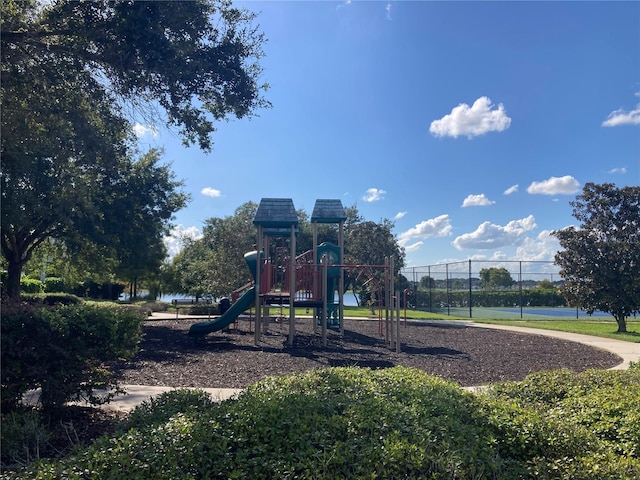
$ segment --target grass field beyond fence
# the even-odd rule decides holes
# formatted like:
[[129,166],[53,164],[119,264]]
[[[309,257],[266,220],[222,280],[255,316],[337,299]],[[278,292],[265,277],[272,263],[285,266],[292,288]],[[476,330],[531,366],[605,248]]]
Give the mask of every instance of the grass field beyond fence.
[[[633,317],[627,319],[627,333],[616,333],[617,325],[613,317],[604,315],[581,317],[577,319],[572,319],[566,315],[555,317],[548,315],[537,315],[523,319],[503,318],[471,318],[460,315],[451,315],[407,309],[400,309],[400,319],[406,319],[421,320],[455,320],[472,321],[476,323],[483,323],[518,326],[568,332],[609,338],[636,343],[640,343],[640,319]],[[377,319],[379,315],[377,309],[373,314],[369,308],[362,307],[344,306],[344,317]],[[289,314],[288,308],[272,309],[271,314],[281,315],[286,318]],[[314,312],[304,309],[296,309],[296,316],[310,315]]]
[[636,319],[634,320],[627,320],[627,333],[616,333],[617,325],[612,317],[610,321],[602,320],[574,320],[558,319],[536,320],[508,320],[486,319],[475,319],[475,323],[485,323],[526,327],[569,332],[608,338],[636,343],[640,343],[640,321]]

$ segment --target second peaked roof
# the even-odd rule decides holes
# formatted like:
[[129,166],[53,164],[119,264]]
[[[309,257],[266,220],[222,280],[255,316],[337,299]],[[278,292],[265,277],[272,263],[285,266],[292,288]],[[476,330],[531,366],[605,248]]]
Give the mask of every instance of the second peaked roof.
[[317,199],[315,205],[311,218],[311,222],[324,223],[339,223],[346,220],[347,216],[340,200],[338,199]]
[[283,228],[298,225],[298,217],[294,207],[292,199],[288,198],[263,198],[260,202],[253,221],[253,225],[260,225],[265,228]]

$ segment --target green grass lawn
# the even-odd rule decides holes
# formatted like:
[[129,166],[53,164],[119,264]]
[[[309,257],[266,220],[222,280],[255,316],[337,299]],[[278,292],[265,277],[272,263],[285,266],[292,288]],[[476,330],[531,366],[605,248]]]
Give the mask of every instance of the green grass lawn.
[[[406,319],[427,320],[460,320],[473,321],[477,323],[483,323],[518,326],[561,331],[604,337],[636,343],[640,343],[640,319],[627,319],[627,333],[616,333],[617,325],[613,318],[609,319],[596,320],[592,317],[588,319],[581,320],[562,318],[546,318],[542,320],[526,320],[479,318],[470,319],[466,317],[426,312],[414,310],[406,310]],[[361,307],[344,306],[344,317],[357,318],[378,318],[378,312],[372,314],[368,308]],[[308,312],[304,309],[296,309],[296,316],[312,315],[312,309]],[[401,318],[405,319],[405,311],[401,308],[400,313]],[[288,309],[284,308],[282,312],[283,316],[288,316]]]
[[[429,320],[470,320],[467,318],[453,315],[449,316],[444,316],[440,313],[435,313],[412,310],[407,310],[406,314],[408,319]],[[377,309],[373,314],[369,308],[365,307],[344,306],[344,316],[350,318],[377,319],[379,315]],[[288,318],[289,312],[288,307],[278,308],[280,307],[271,307],[270,315],[281,315]],[[313,315],[313,309],[296,308],[296,317],[301,317]],[[401,318],[405,319],[405,312],[401,309],[400,314]],[[383,309],[382,314],[384,318],[385,313]]]
[[640,343],[640,320],[627,320],[627,333],[616,333],[617,325],[613,319],[596,321],[592,319],[586,320],[574,320],[558,319],[536,320],[473,319],[477,323],[485,323],[528,327],[569,332],[609,338],[637,343]]

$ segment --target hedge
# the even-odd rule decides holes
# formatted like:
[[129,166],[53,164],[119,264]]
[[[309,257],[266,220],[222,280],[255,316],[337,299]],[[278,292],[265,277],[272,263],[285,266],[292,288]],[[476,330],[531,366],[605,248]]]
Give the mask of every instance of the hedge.
[[62,407],[67,401],[87,397],[91,402],[100,403],[93,395],[94,389],[117,386],[105,362],[132,357],[141,338],[143,315],[120,308],[80,304],[46,308],[22,304],[17,307],[3,306],[1,327],[2,399],[2,414],[12,410],[21,404],[23,395],[30,389],[41,388],[41,401],[44,409],[51,412]]
[[[509,384],[479,395],[466,392],[454,384],[403,366],[377,371],[352,367],[327,369],[267,379],[252,386],[237,398],[213,405],[201,392],[173,392],[138,407],[116,436],[100,438],[94,445],[59,461],[39,463],[5,478],[179,479],[238,478],[270,479],[407,478],[451,479],[523,479],[532,478],[590,480],[640,478],[637,438],[640,395],[640,370],[632,370],[608,380],[610,372],[590,372],[579,377],[567,372],[544,373],[519,384]],[[624,396],[621,408],[615,411],[613,399],[618,392]]]

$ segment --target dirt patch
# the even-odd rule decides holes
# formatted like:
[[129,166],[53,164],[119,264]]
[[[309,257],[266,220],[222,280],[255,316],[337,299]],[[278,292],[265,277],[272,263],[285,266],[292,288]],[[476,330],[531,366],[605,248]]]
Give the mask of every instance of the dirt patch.
[[140,351],[133,360],[114,365],[122,384],[180,387],[241,388],[270,376],[334,366],[352,366],[383,368],[399,365],[417,368],[465,386],[480,385],[499,381],[520,380],[535,371],[565,368],[575,371],[610,368],[620,363],[621,359],[612,353],[581,344],[543,336],[480,328],[459,324],[409,323],[400,330],[402,353],[396,353],[387,346],[378,321],[360,320],[346,320],[344,337],[333,331],[328,332],[326,348],[322,346],[321,336],[314,333],[311,319],[297,319],[295,345],[289,346],[287,341],[288,323],[272,323],[259,346],[255,345],[250,323],[243,319],[227,331],[216,332],[197,340],[186,335],[193,320],[149,320],[144,325],[145,336]]

